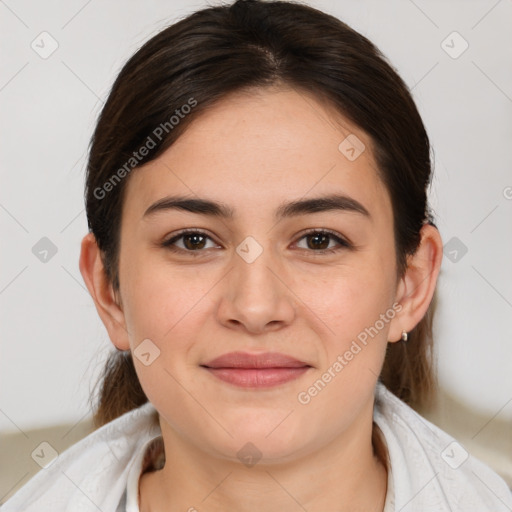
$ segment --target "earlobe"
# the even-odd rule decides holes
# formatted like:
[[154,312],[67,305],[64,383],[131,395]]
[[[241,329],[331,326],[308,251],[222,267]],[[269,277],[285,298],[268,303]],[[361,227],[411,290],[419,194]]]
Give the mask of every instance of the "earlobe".
[[92,233],[88,233],[82,240],[79,264],[80,271],[100,317],[107,330],[112,343],[120,350],[129,350],[130,348],[124,313],[117,300],[112,285],[106,274],[101,252]]
[[396,300],[402,307],[401,311],[394,319],[388,334],[390,342],[399,341],[402,337],[402,331],[409,332],[417,325],[426,313],[433,297],[441,265],[443,248],[442,240],[438,231],[435,227],[429,224],[424,224],[420,232],[421,241],[416,253],[408,257],[408,267],[397,288]]

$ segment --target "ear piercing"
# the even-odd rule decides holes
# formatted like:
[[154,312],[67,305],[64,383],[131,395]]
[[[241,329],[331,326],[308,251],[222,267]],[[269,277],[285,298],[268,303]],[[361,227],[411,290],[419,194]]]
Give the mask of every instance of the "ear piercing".
[[404,330],[403,330],[401,335],[401,339],[403,342],[407,342],[408,338],[408,333]]

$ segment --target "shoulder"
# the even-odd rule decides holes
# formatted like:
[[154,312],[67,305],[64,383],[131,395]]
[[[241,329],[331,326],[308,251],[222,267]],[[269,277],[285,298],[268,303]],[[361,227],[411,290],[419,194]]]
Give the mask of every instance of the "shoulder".
[[383,433],[389,454],[395,492],[395,508],[404,512],[420,511],[451,512],[459,511],[470,512],[506,512],[512,510],[512,493],[503,479],[485,464],[467,452],[465,448],[451,436],[424,418],[394,395],[379,381],[376,389],[374,413],[374,420]]
[[2,506],[2,512],[17,512],[21,510],[28,512],[92,511],[115,512],[125,490],[129,471],[136,457],[147,443],[161,433],[159,425],[155,420],[156,411],[152,403],[148,402],[98,429],[62,453],[46,468],[41,470]]

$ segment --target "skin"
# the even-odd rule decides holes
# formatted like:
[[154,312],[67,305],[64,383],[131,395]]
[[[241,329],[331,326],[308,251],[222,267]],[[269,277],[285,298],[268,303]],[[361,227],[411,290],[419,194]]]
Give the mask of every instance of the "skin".
[[[134,357],[135,367],[143,389],[159,413],[167,463],[162,470],[144,474],[140,480],[140,511],[189,510],[214,511],[383,511],[387,473],[373,453],[371,440],[374,393],[388,342],[398,342],[403,330],[410,332],[426,312],[433,295],[442,257],[442,242],[437,229],[426,224],[421,230],[422,241],[404,276],[398,280],[393,232],[393,217],[389,194],[377,174],[369,136],[313,97],[290,89],[267,88],[229,96],[196,119],[174,145],[156,160],[133,172],[128,181],[122,215],[119,270],[120,290],[115,294],[105,275],[101,255],[91,233],[83,238],[80,262],[81,272],[114,345],[120,350],[133,350],[148,337],[161,353],[148,367]],[[278,351],[306,362],[312,367],[297,379],[268,389],[244,389],[221,381],[199,366],[219,355],[236,350],[251,352]],[[372,325],[397,302],[402,310],[307,404],[298,403],[297,394],[308,389],[350,346],[360,332]],[[326,195],[335,192],[360,201],[372,217],[351,211],[323,211],[275,221],[274,212],[283,202]],[[147,207],[171,193],[222,201],[236,211],[232,220],[176,210],[161,211],[144,218]],[[178,253],[158,244],[185,228],[198,228],[211,238],[200,239],[201,255],[193,257],[194,240],[178,239]],[[351,242],[352,248],[341,247],[333,237],[322,246],[303,232],[310,229],[330,229]],[[349,133],[355,134],[367,148],[352,162],[337,148]],[[235,251],[247,236],[252,236],[264,251],[250,264]],[[263,455],[256,465],[247,468],[236,455],[247,442],[253,443]],[[341,249],[329,254],[317,254],[326,246]]]

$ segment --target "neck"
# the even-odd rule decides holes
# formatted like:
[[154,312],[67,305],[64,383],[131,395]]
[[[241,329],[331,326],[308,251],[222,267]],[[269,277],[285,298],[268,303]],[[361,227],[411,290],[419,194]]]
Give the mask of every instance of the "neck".
[[[382,512],[387,489],[387,476],[386,465],[376,453],[372,444],[372,409],[369,409],[362,420],[318,450],[287,463],[258,463],[251,467],[204,453],[178,435],[161,419],[162,435],[165,447],[166,463],[162,469],[142,475],[140,482],[140,512],[191,511],[207,510],[211,512],[234,510],[241,512],[296,510],[307,510],[311,512],[330,510],[364,510],[368,512]],[[368,427],[361,429],[361,422]]]

